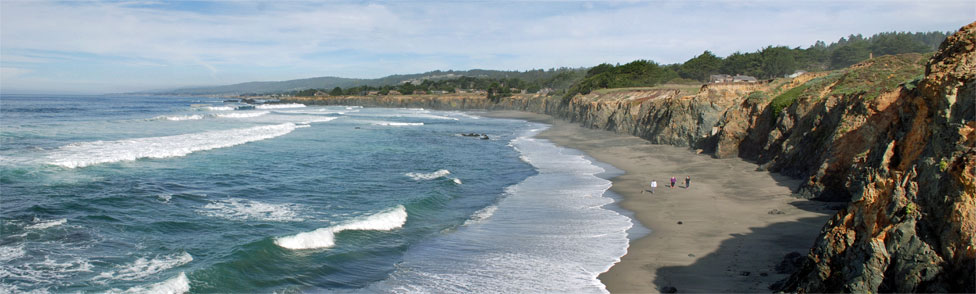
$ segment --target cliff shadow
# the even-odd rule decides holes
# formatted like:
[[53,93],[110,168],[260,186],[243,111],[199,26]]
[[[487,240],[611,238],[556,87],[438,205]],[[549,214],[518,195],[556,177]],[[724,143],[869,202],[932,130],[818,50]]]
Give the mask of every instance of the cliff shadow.
[[[817,236],[820,229],[830,216],[823,216],[801,218],[795,221],[773,223],[763,227],[750,228],[750,232],[745,234],[729,234],[730,238],[722,241],[717,250],[699,258],[693,264],[686,266],[671,266],[659,268],[656,272],[654,283],[658,291],[666,292],[671,286],[680,293],[695,292],[703,292],[714,293],[718,292],[745,293],[770,292],[770,285],[787,278],[793,269],[788,266],[777,271],[777,266],[782,263],[786,255],[794,251],[805,257]],[[693,252],[682,253],[682,257],[690,258],[701,253]],[[680,233],[679,227],[675,233]]]

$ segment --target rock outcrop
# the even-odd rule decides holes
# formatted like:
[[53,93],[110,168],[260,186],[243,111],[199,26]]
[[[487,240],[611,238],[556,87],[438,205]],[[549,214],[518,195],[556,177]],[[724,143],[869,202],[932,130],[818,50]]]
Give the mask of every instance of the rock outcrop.
[[[974,282],[976,251],[976,135],[976,22],[949,37],[929,62],[923,79],[916,86],[903,87],[899,92],[890,94],[880,112],[851,132],[855,140],[871,139],[865,155],[858,157],[852,164],[849,180],[853,197],[850,205],[832,218],[822,230],[804,266],[787,281],[785,290],[793,292],[976,292]],[[849,143],[843,139],[839,144]]]
[[535,95],[514,95],[494,104],[481,95],[360,96],[296,99],[300,103],[448,109],[520,110],[547,114],[596,128],[637,136],[654,143],[693,147],[720,158],[739,157],[756,162],[761,168],[804,180],[797,194],[803,197],[851,203],[826,224],[810,253],[795,274],[786,282],[783,290],[797,292],[885,292],[976,292],[974,261],[976,255],[976,79],[976,22],[949,37],[935,55],[907,54],[874,58],[846,69],[751,84],[705,84],[696,95],[681,96],[677,90],[645,90],[609,89],[564,99]]

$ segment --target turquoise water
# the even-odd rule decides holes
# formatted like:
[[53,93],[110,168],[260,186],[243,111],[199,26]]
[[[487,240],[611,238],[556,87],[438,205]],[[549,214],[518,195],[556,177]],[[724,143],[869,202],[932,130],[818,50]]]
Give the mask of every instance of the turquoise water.
[[[3,95],[0,99],[0,213],[0,292],[336,292],[606,292],[596,277],[625,254],[631,220],[610,208],[609,181],[596,176],[607,171],[578,152],[531,137],[547,126],[518,120],[483,118],[471,113],[334,106],[268,105],[251,110],[234,110],[237,104],[202,98],[167,97]],[[472,132],[488,134],[489,140],[458,135]]]

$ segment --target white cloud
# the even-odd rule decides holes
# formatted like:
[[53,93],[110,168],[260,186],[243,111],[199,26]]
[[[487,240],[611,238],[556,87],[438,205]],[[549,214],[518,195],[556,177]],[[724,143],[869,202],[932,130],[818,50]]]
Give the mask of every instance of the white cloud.
[[[832,41],[852,33],[872,34],[883,31],[953,30],[971,21],[976,5],[970,1],[790,1],[712,1],[558,2],[382,2],[376,5],[351,2],[215,2],[217,8],[169,7],[173,2],[54,2],[0,1],[0,62],[7,67],[33,70],[32,75],[57,80],[56,71],[77,71],[67,77],[105,78],[103,84],[111,84],[107,73],[130,75],[133,69],[158,71],[144,82],[128,79],[119,82],[138,84],[216,84],[248,81],[240,79],[273,80],[328,75],[354,77],[371,77],[436,69],[466,69],[470,68],[521,69],[595,65],[602,62],[627,62],[634,59],[649,59],[664,63],[681,62],[708,49],[722,56],[737,51],[754,51],[766,45],[808,46],[817,40]],[[18,82],[14,79],[4,77],[5,84]],[[174,2],[193,7],[196,2]],[[172,79],[161,82],[160,75]]]
[[0,77],[2,77],[2,79],[7,79],[14,78],[31,72],[31,70],[19,68],[11,67],[0,67]]

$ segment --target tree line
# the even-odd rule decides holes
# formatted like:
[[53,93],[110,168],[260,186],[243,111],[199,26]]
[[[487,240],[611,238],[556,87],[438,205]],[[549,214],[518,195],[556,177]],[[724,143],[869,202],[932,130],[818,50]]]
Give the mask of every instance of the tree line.
[[449,78],[424,79],[419,83],[407,82],[391,85],[375,86],[365,85],[344,88],[338,87],[331,89],[307,89],[285,93],[295,96],[313,96],[317,93],[325,93],[332,96],[353,95],[366,95],[373,92],[382,95],[386,95],[393,91],[408,95],[422,92],[427,93],[439,92],[450,93],[455,93],[459,90],[464,91],[478,91],[503,96],[524,91],[528,93],[536,93],[543,89],[565,89],[580,79],[585,74],[586,68],[560,68],[547,70],[539,69],[522,72],[513,72],[501,77],[491,77],[497,75],[485,75],[476,77],[464,76]]
[[[664,65],[648,60],[637,60],[623,65],[601,64],[591,68],[567,68],[506,72],[472,70],[465,73],[479,75],[444,78],[419,78],[419,83],[410,82],[379,86],[362,85],[354,87],[326,89],[309,89],[287,93],[296,96],[312,96],[319,92],[324,92],[334,96],[347,95],[364,95],[374,91],[384,95],[392,91],[409,95],[422,91],[428,93],[441,91],[451,93],[461,90],[485,91],[487,98],[494,100],[523,90],[533,94],[543,89],[550,89],[549,94],[563,95],[564,101],[578,93],[587,94],[596,89],[630,87],[649,87],[669,82],[704,83],[714,74],[742,74],[764,79],[769,79],[791,74],[798,70],[819,71],[843,68],[875,56],[909,53],[933,52],[950,33],[934,31],[913,33],[905,32],[887,32],[865,37],[859,34],[853,34],[828,44],[820,40],[807,48],[779,46],[768,46],[754,52],[735,52],[723,58],[707,51],[684,62]],[[452,73],[435,71],[433,76]]]
[[844,68],[874,56],[908,53],[925,53],[935,51],[939,45],[951,33],[934,31],[913,33],[903,32],[889,32],[876,34],[866,38],[859,34],[841,38],[837,41],[828,45],[822,40],[807,48],[779,46],[768,46],[754,52],[735,52],[724,58],[707,51],[684,62],[677,64],[661,65],[652,61],[638,60],[622,65],[601,64],[588,70],[583,79],[572,85],[564,95],[564,102],[577,93],[588,94],[594,89],[628,87],[648,87],[672,81],[688,81],[707,82],[712,74],[742,74],[764,79],[770,79],[794,73],[798,70],[813,71],[831,70]]

